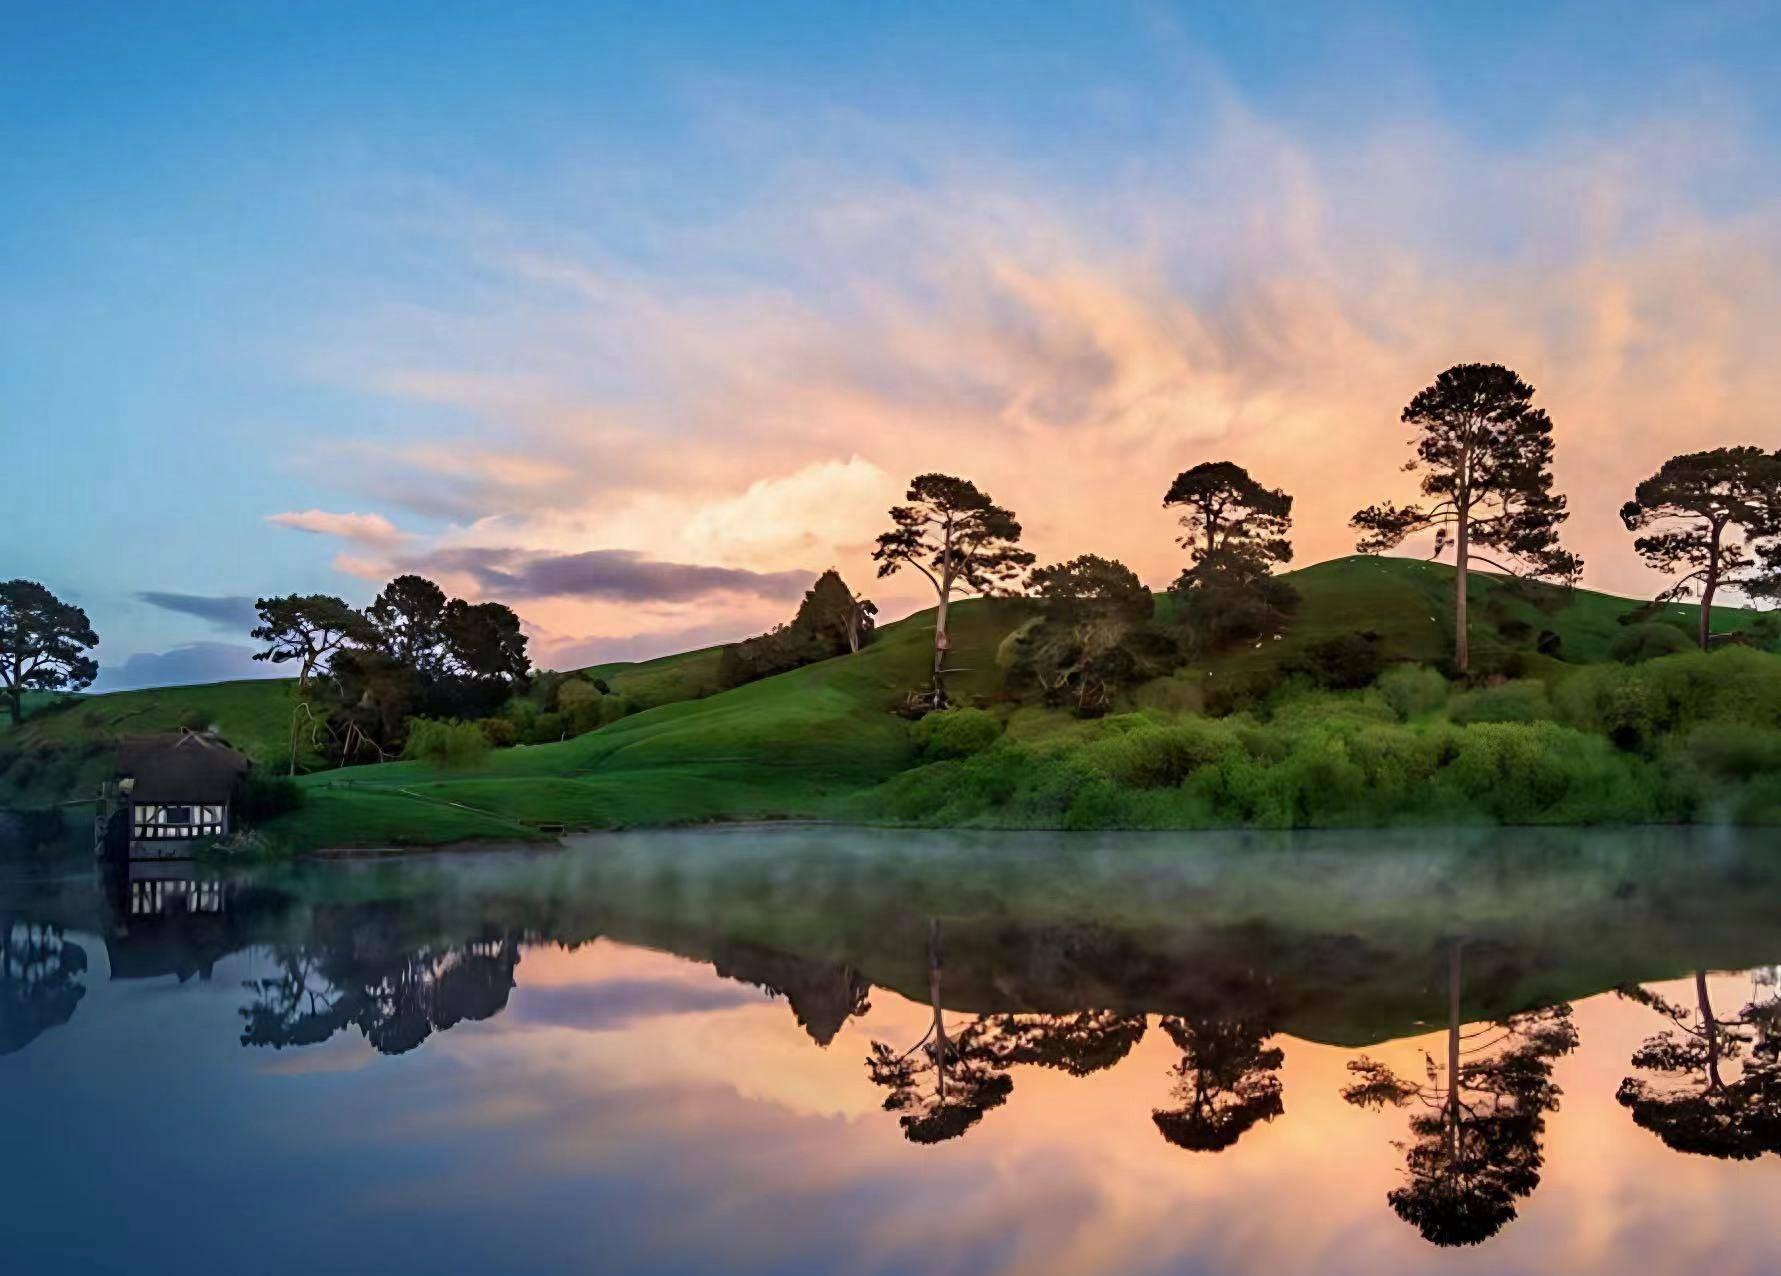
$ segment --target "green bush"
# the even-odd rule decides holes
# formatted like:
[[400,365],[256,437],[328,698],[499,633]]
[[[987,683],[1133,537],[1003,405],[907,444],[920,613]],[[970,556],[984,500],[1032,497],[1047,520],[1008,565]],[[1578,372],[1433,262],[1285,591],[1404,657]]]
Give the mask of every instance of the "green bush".
[[1781,657],[1740,646],[1709,653],[1697,651],[1653,659],[1637,665],[1600,665],[1582,669],[1559,686],[1554,696],[1559,719],[1571,726],[1608,736],[1619,747],[1629,750],[1649,749],[1664,735],[1687,731],[1703,723],[1719,721],[1763,728],[1781,727]]
[[960,708],[929,713],[915,723],[912,732],[923,759],[933,761],[968,757],[988,748],[1000,737],[1002,728],[997,718],[986,711],[973,708]]
[[1121,786],[1140,789],[1166,788],[1179,785],[1199,769],[1240,746],[1236,731],[1229,721],[1191,718],[1175,724],[1165,725],[1142,721],[1133,729],[1108,731],[1082,751],[1083,760]]
[[1436,711],[1446,703],[1449,689],[1446,678],[1437,669],[1420,665],[1399,665],[1385,671],[1377,680],[1377,689],[1385,704],[1400,721],[1407,721]]
[[1316,642],[1282,664],[1287,675],[1306,677],[1319,687],[1331,690],[1358,689],[1370,685],[1379,675],[1382,663],[1376,635],[1356,633],[1340,635]]
[[1493,722],[1531,722],[1551,719],[1552,711],[1545,684],[1539,680],[1525,679],[1502,683],[1456,697],[1450,707],[1449,715],[1454,722],[1464,725]]
[[252,825],[298,809],[304,804],[305,791],[289,777],[277,774],[255,765],[244,773],[234,797],[233,814],[240,823]]
[[418,717],[410,720],[406,756],[444,766],[463,767],[482,761],[490,747],[489,741],[478,723],[452,719],[437,720]]
[[479,720],[477,724],[491,748],[503,748],[510,747],[517,743],[519,738],[519,729],[513,721],[504,717],[492,717]]
[[1670,624],[1658,622],[1647,622],[1627,626],[1611,643],[1609,653],[1612,659],[1621,663],[1634,664],[1661,657],[1691,651],[1696,646],[1682,630]]

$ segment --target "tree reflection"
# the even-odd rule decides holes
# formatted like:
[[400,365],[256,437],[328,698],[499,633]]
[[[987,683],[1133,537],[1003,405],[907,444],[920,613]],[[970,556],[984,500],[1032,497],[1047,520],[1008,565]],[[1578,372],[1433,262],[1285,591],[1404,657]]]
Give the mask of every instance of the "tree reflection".
[[1369,1108],[1421,1106],[1408,1120],[1412,1140],[1404,1145],[1406,1182],[1387,1193],[1393,1210],[1432,1243],[1443,1246],[1476,1245],[1494,1235],[1517,1215],[1518,1203],[1538,1186],[1544,1157],[1540,1144],[1547,1113],[1556,1109],[1561,1092],[1552,1080],[1553,1061],[1577,1047],[1570,1006],[1563,1004],[1466,1028],[1460,1022],[1461,958],[1457,944],[1449,953],[1449,1009],[1445,1065],[1425,1054],[1425,1080],[1409,1079],[1366,1057],[1348,1064],[1357,1081],[1342,1093],[1347,1102]]
[[1643,989],[1623,990],[1621,994],[1660,1013],[1674,1025],[1643,1041],[1631,1060],[1632,1066],[1649,1075],[1624,1078],[1616,1096],[1640,1127],[1649,1130],[1675,1151],[1729,1159],[1752,1160],[1767,1152],[1781,1152],[1781,1005],[1772,997],[1745,1006],[1734,1018],[1719,1017],[1713,1006],[1705,970],[1694,975],[1694,1005],[1689,1007]]
[[361,949],[350,931],[329,944],[274,950],[277,974],[245,983],[254,1000],[240,1011],[243,1021],[242,1044],[277,1048],[318,1044],[352,1026],[381,1054],[402,1054],[419,1046],[435,1031],[445,1031],[461,1022],[487,1020],[504,1009],[514,985],[519,952],[517,935],[501,935],[455,946],[392,952],[376,944]]
[[1145,1015],[1123,1015],[1107,1010],[1090,1010],[1067,1014],[1013,1013],[981,1017],[975,1026],[985,1037],[988,1050],[999,1066],[1032,1065],[1061,1070],[1073,1076],[1085,1076],[1109,1068],[1127,1056],[1142,1038],[1147,1027]]
[[1270,1121],[1284,1112],[1279,1071],[1285,1059],[1283,1050],[1265,1044],[1272,1032],[1265,1024],[1243,1019],[1166,1016],[1160,1025],[1183,1055],[1172,1071],[1174,1107],[1152,1111],[1152,1118],[1165,1140],[1190,1151],[1217,1152],[1230,1147],[1259,1122]]
[[929,984],[933,1019],[927,1032],[916,1044],[899,1053],[883,1042],[873,1041],[867,1063],[870,1080],[888,1091],[883,1108],[897,1113],[905,1138],[914,1143],[935,1143],[960,1136],[980,1120],[985,1112],[1005,1102],[1013,1086],[995,1054],[990,1033],[982,1021],[974,1022],[949,1037],[941,1004],[940,928],[937,920],[930,923],[928,950]]
[[67,940],[61,927],[0,916],[0,1056],[20,1051],[48,1029],[68,1023],[86,990],[79,977],[87,970],[87,955],[83,947]]

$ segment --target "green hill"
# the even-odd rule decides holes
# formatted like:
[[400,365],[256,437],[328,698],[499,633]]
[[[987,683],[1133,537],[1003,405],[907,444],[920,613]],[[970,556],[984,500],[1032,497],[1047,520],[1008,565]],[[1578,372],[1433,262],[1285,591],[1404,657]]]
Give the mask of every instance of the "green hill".
[[[857,795],[919,762],[908,722],[888,711],[927,677],[933,616],[929,610],[883,627],[867,649],[724,692],[717,687],[718,647],[642,662],[599,665],[587,670],[645,709],[594,732],[560,743],[499,750],[467,772],[410,761],[316,773],[303,779],[310,801],[277,832],[300,846],[535,836],[536,824],[606,827],[745,818],[844,816],[858,812]],[[38,704],[22,726],[0,734],[0,806],[41,805],[85,794],[109,769],[111,744],[121,732],[210,724],[263,763],[280,765],[287,749],[294,682],[265,680],[66,698],[54,707]],[[1451,567],[1403,559],[1350,557],[1289,573],[1303,600],[1283,638],[1235,651],[1132,690],[1129,706],[1180,714],[1200,708],[1207,689],[1262,680],[1325,638],[1372,632],[1386,660],[1438,663],[1452,643]],[[1579,665],[1603,661],[1633,600],[1582,590],[1514,589],[1495,576],[1475,574],[1471,586],[1473,651],[1484,669],[1514,653],[1524,670],[1562,680]],[[1030,614],[1031,603],[1017,600],[965,601],[953,610],[953,692],[960,701],[988,703],[1002,688],[994,657],[1004,637]],[[1019,709],[1010,732],[1028,740],[1081,727],[1064,713]],[[1716,608],[1715,628],[1724,632],[1751,623],[1750,613]],[[1696,608],[1675,604],[1660,619],[1691,628]]]

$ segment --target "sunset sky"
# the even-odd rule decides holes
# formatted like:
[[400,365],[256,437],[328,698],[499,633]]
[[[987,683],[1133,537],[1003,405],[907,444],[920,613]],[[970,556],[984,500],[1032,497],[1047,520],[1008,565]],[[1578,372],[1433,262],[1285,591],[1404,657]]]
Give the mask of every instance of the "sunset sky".
[[1042,561],[1090,551],[1122,558],[1158,587],[1182,565],[1161,494],[1179,469],[1225,457],[1295,494],[1298,563],[1349,552],[1355,507],[1411,493],[1398,411],[1442,367],[1469,359],[1508,363],[1534,384],[1557,425],[1557,471],[1588,586],[1635,594],[1653,588],[1615,514],[1635,483],[1679,450],[1781,440],[1781,13],[1774,4],[1164,5],[535,4],[0,5],[0,422],[8,481],[2,576],[31,576],[87,608],[103,639],[101,688],[254,674],[245,631],[254,595],[322,590],[363,603],[399,569],[517,608],[545,666],[644,657],[747,635],[786,617],[811,576],[833,565],[893,618],[923,604],[919,579],[872,580],[869,546],[910,475],[935,468],[971,477],[1019,515]]

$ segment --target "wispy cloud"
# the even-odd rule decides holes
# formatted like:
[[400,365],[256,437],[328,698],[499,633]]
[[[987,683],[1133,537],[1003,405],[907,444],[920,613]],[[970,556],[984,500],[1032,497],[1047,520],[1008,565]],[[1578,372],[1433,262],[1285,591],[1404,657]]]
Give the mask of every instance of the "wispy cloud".
[[718,594],[735,594],[774,599],[795,599],[814,577],[814,572],[798,570],[771,573],[654,560],[630,550],[598,550],[564,554],[537,553],[511,548],[463,547],[441,549],[423,558],[402,560],[398,565],[402,570],[470,575],[488,596],[520,600],[547,598],[588,598],[619,602],[685,602]]
[[314,534],[339,537],[354,543],[368,546],[387,547],[397,545],[407,536],[383,515],[363,513],[339,513],[313,509],[304,511],[278,513],[266,516],[265,522]]
[[244,630],[255,624],[254,599],[246,596],[224,596],[198,595],[160,591],[141,591],[135,595],[138,600],[160,609],[197,618],[223,629]]

